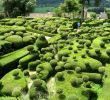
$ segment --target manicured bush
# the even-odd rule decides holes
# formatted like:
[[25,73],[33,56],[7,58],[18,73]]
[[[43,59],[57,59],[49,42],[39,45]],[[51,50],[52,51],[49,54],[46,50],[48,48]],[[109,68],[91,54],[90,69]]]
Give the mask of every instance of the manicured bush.
[[29,62],[28,65],[28,69],[31,71],[35,71],[36,70],[36,66],[40,64],[42,62],[40,60],[36,60],[36,61]]
[[91,41],[86,41],[85,45],[89,48],[91,45]]
[[101,42],[100,45],[100,47],[104,48],[105,47],[105,43],[103,42]]
[[29,45],[27,48],[28,51],[31,52],[32,52],[34,48],[33,45]]
[[14,78],[17,79],[19,78],[19,71],[17,70],[16,69],[13,73]]
[[84,82],[88,82],[89,81],[89,77],[87,75],[83,75],[82,77]]
[[56,77],[59,81],[64,79],[63,74],[63,72],[58,72],[56,75]]
[[64,93],[60,94],[59,94],[58,98],[59,96],[59,100],[64,100],[66,97]]
[[109,55],[110,57],[110,49],[107,49],[106,51],[107,55]]
[[24,46],[25,45],[33,44],[35,41],[32,37],[29,36],[24,36],[23,39]]
[[62,60],[64,62],[68,61],[67,60],[67,57],[64,57],[63,55]]
[[24,70],[24,72],[23,70],[24,76],[29,76],[29,71],[28,70]]
[[24,69],[28,68],[28,63],[32,61],[36,60],[37,56],[38,58],[37,54],[30,54],[24,57],[19,60],[19,63],[22,67]]
[[101,54],[101,53],[100,49],[95,49],[96,54]]
[[31,76],[30,74],[30,78],[33,80],[34,80],[38,77],[37,76],[36,74],[32,74]]
[[63,89],[59,88],[59,90],[58,88],[56,92],[58,93],[56,94],[60,94],[63,93]]
[[81,72],[81,68],[80,67],[76,67],[75,70],[78,74],[79,73]]
[[105,72],[105,67],[99,67],[98,72],[102,74]]
[[23,37],[23,35],[24,33],[20,31],[19,31],[15,33],[17,34],[15,35],[18,35],[22,37]]
[[38,88],[40,88],[42,84],[42,81],[39,79],[37,79],[33,81],[33,85]]
[[71,85],[75,87],[76,87],[80,86],[80,82],[81,84],[80,80],[77,79],[79,78],[73,78],[71,81]]
[[70,64],[72,63],[66,63],[64,66],[65,69],[73,69],[72,65]]
[[21,91],[20,90],[15,88],[12,92],[12,96],[14,97],[18,97],[21,96]]
[[40,35],[37,39],[36,41],[36,45],[40,51],[42,48],[43,48],[48,46],[48,42],[45,37],[44,35]]
[[47,70],[42,70],[38,73],[38,77],[43,80],[47,80],[49,76],[49,71]]
[[69,95],[67,98],[67,100],[79,100],[77,96],[75,95]]
[[57,67],[57,60],[54,59],[50,61],[51,66],[52,66],[54,69],[56,65]]
[[22,47],[23,41],[21,36],[16,35],[12,35],[12,36],[7,37],[5,40],[9,42],[13,43],[14,48],[17,48],[15,49]]

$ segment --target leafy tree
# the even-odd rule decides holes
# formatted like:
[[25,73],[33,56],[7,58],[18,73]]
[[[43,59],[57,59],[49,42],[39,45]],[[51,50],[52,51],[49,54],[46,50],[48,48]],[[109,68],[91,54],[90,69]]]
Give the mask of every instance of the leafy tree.
[[6,15],[6,16],[11,17],[24,16],[29,14],[33,9],[36,3],[35,2],[37,1],[33,0],[3,0],[3,3],[4,11]]

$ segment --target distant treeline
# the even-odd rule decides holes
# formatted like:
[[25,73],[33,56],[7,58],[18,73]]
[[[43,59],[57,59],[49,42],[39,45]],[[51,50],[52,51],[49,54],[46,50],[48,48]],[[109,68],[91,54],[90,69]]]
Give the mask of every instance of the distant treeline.
[[63,0],[37,0],[37,4],[38,6],[49,5],[55,5],[55,6],[65,1]]

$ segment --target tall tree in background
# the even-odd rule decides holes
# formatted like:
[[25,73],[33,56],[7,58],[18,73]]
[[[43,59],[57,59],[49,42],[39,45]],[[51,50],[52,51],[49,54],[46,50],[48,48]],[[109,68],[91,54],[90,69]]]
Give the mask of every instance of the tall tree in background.
[[33,9],[36,3],[36,0],[3,0],[4,14],[5,12],[6,16],[11,17],[24,16],[29,14]]

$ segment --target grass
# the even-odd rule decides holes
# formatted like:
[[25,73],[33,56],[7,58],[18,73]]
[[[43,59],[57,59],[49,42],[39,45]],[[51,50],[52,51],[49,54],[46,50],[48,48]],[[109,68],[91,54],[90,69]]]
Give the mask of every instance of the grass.
[[110,64],[107,64],[106,67],[106,72],[105,72],[107,77],[104,78],[103,84],[102,91],[99,95],[98,99],[96,100],[109,100],[110,98],[110,91],[109,86],[110,88],[110,67],[109,69],[110,65]]
[[53,9],[54,11],[55,7],[48,7],[44,6],[46,7],[36,7],[33,11],[33,13],[42,13],[53,12]]
[[[20,91],[23,90],[25,90],[27,86],[27,83],[23,74],[21,70],[20,69],[16,69],[14,70],[13,70],[5,75],[1,80],[2,82],[3,88],[1,89],[1,93],[4,95],[11,95],[12,91],[15,89],[20,89]],[[14,76],[12,75],[15,70],[18,70],[19,72],[19,76],[20,78],[15,80]]]

